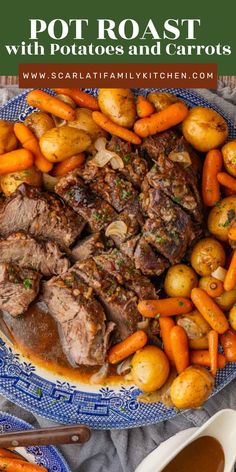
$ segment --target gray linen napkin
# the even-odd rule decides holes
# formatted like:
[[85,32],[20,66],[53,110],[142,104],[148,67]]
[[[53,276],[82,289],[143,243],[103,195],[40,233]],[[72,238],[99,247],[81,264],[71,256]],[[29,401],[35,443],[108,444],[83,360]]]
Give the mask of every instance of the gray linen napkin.
[[[151,426],[127,430],[93,431],[91,439],[88,443],[82,446],[62,446],[60,449],[71,468],[72,472],[133,472],[142,459],[162,442],[181,430],[194,426],[199,426],[205,422],[208,418],[221,409],[226,408],[231,408],[236,409],[236,379],[213,398],[208,401],[201,410],[191,410],[178,415],[173,419]],[[217,94],[205,89],[197,89],[196,91],[203,97],[216,104],[223,110],[236,122],[236,89],[232,89],[225,87],[220,83],[218,89]],[[56,425],[51,421],[47,420],[37,415],[32,414],[17,406],[0,396],[0,409],[25,420],[30,423],[35,427],[44,427]],[[0,88],[0,105],[4,103],[13,96],[21,92],[18,88],[13,87],[8,89]]]

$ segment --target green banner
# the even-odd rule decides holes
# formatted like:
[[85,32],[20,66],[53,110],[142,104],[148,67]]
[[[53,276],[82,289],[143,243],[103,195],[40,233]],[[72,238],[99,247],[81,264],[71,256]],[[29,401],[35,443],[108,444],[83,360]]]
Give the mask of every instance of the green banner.
[[142,2],[122,0],[115,2],[102,0],[81,2],[73,0],[62,2],[51,0],[41,0],[37,2],[30,0],[4,2],[0,18],[0,52],[1,58],[0,75],[18,75],[18,64],[31,63],[162,63],[218,64],[219,75],[236,75],[236,67],[235,0],[220,3],[204,0],[193,2],[185,0],[162,2],[146,0]]

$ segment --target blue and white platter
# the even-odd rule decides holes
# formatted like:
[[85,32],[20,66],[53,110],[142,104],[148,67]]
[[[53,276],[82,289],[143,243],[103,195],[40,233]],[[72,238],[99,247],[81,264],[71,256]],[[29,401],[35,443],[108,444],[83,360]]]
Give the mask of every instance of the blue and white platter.
[[[48,470],[48,472],[70,472],[69,468],[61,454],[57,450],[57,449],[51,446],[33,446],[29,447],[19,447],[14,449],[25,458],[28,462],[42,466]],[[16,417],[4,412],[0,412],[0,434],[7,433],[16,432],[26,430],[33,429],[31,425],[20,419]]]
[[[0,393],[15,403],[33,412],[60,423],[83,423],[97,429],[129,428],[157,423],[174,417],[177,413],[175,409],[167,408],[161,403],[150,404],[137,402],[136,398],[140,392],[135,386],[125,385],[105,386],[87,385],[73,381],[69,381],[58,374],[54,374],[41,367],[32,364],[2,336],[0,340]],[[23,121],[34,109],[26,104],[26,97],[28,89],[20,95],[10,100],[0,108],[0,119],[5,119],[13,121]],[[212,108],[219,112],[228,122],[231,139],[236,138],[236,125],[219,108],[200,97],[197,93],[184,89],[164,89],[177,95],[184,100],[191,106],[204,106]],[[232,363],[227,365],[223,370],[219,370],[216,380],[214,395],[236,377],[236,364]],[[133,89],[134,93],[145,94],[153,89]],[[97,93],[96,89],[86,90],[93,94]],[[65,468],[57,470],[69,470]]]

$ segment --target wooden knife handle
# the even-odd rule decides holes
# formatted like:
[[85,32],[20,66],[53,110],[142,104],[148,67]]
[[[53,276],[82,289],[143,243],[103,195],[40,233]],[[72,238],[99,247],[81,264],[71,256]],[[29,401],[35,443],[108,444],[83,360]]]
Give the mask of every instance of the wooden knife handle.
[[88,441],[91,435],[91,430],[87,426],[83,425],[70,425],[66,426],[61,426],[50,428],[29,430],[9,433],[0,434],[0,447],[10,448],[11,447],[32,446],[36,445],[41,446],[51,445],[74,444],[81,444]]

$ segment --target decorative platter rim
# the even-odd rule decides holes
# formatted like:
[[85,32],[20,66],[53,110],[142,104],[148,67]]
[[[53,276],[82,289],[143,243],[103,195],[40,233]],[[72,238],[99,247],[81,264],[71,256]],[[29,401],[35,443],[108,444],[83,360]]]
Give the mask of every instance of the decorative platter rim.
[[[166,407],[160,403],[148,404],[135,401],[139,391],[135,386],[104,386],[93,387],[80,384],[74,385],[66,379],[59,378],[47,372],[32,364],[0,337],[0,393],[15,403],[36,414],[60,423],[84,423],[95,429],[114,429],[129,428],[154,424],[174,417],[177,413],[176,409]],[[25,98],[29,90],[25,90],[22,94],[12,98],[0,108],[0,118],[15,121],[23,121],[27,115],[33,111],[32,107],[27,106]],[[227,120],[230,131],[229,138],[236,138],[236,125],[217,105],[212,104],[195,92],[185,89],[160,89],[173,92],[183,99],[191,106],[201,105],[210,107],[217,111]],[[216,386],[213,395],[217,393],[236,377],[236,364],[228,364],[225,369],[219,371],[216,381]],[[136,92],[143,94],[155,89],[132,89]],[[91,89],[90,93],[96,94],[96,89]]]
[[[16,448],[17,451],[25,456],[30,459],[34,460],[35,464],[40,465],[47,468],[48,472],[71,472],[69,467],[61,453],[53,446],[31,446],[23,448]],[[9,413],[3,412],[5,411],[0,411],[0,434],[7,432],[20,431],[31,429],[34,429],[32,425],[25,421]]]

